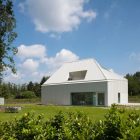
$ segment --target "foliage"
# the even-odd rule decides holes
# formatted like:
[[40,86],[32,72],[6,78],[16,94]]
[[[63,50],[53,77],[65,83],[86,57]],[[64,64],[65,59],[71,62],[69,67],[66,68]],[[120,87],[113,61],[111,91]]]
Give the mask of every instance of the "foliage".
[[0,97],[5,97],[6,98],[13,97],[19,95],[21,94],[19,93],[26,90],[25,85],[19,85],[13,84],[9,82],[10,83],[1,83],[0,86]]
[[30,91],[34,92],[37,97],[40,97],[41,95],[41,85],[40,84],[36,82],[34,84],[31,80],[27,85],[27,90]]
[[34,92],[30,91],[23,91],[23,93],[22,91],[19,97],[19,98],[24,99],[29,99],[37,97],[36,96]]
[[43,76],[40,82],[40,86],[41,85],[47,81],[50,77],[51,76],[45,76],[47,77]]
[[0,83],[0,97],[4,97],[7,98],[11,97],[18,98],[22,98],[22,95],[21,94],[25,91],[30,91],[35,93],[35,96],[32,97],[40,97],[41,95],[41,84],[49,78],[49,76],[47,77],[43,77],[39,83],[35,82],[34,84],[31,80],[30,82],[26,84],[26,83],[19,85],[14,84],[9,82],[10,83]]
[[5,99],[5,104],[20,104],[18,105],[22,104],[26,104],[24,105],[29,104],[31,105],[29,106],[32,108],[31,106],[33,106],[33,104],[40,104],[41,99],[39,98],[23,99],[14,99],[16,98],[12,99],[14,98],[8,98],[10,99]]
[[28,140],[38,140],[42,139],[57,140],[66,140],[64,139],[71,140],[135,140],[140,139],[140,117],[135,111],[131,112],[127,112],[127,117],[124,117],[124,113],[126,113],[126,109],[119,109],[117,106],[113,105],[106,115],[105,120],[101,121],[102,120],[95,122],[91,121],[87,116],[80,112],[74,113],[70,113],[66,116],[61,112],[60,112],[53,117],[46,121],[44,120],[42,115],[37,116],[37,117],[32,113],[25,113],[25,115],[21,118],[17,120],[17,119],[11,122],[0,122],[0,138],[4,140],[10,139],[13,140],[21,140],[19,139]]
[[4,84],[0,85],[0,97],[8,98],[10,95],[10,89],[8,85],[7,84]]
[[41,95],[41,85],[50,78],[48,77],[50,76],[44,77],[46,76],[43,76],[40,82],[40,83],[35,82],[34,84],[31,80],[27,85],[27,90],[32,91],[34,92],[37,97],[40,97]]
[[133,74],[132,75],[128,74],[125,76],[128,80],[128,87],[129,95],[132,96],[140,95],[140,72],[137,72]]
[[[102,119],[104,119],[104,115],[107,113],[108,109],[93,107],[91,107],[85,106],[81,108],[80,106],[56,106],[50,105],[48,106],[44,105],[40,105],[40,99],[38,98],[35,98],[31,99],[7,99],[5,100],[5,104],[12,106],[17,106],[17,105],[22,107],[22,111],[21,111],[17,114],[16,115],[17,118],[20,118],[23,114],[27,112],[34,111],[35,113],[35,115],[41,114],[43,113],[45,117],[44,119],[46,120],[50,118],[60,111],[63,111],[64,116],[68,116],[66,115],[70,112],[81,112],[81,110],[92,120],[96,121]],[[3,121],[14,120],[15,115],[13,114],[6,113],[2,112],[0,112],[0,120]],[[140,111],[138,111],[139,112],[140,114]]]
[[13,5],[12,0],[0,0],[0,78],[2,78],[2,73],[7,67],[11,69],[13,73],[14,71],[15,73],[15,68],[14,63],[13,56],[16,52],[16,51],[15,47],[11,46],[12,43],[15,39],[17,35],[14,31],[14,29],[16,26],[16,21],[14,15],[13,9]]
[[[42,129],[42,118],[40,114],[39,116],[35,118],[34,114],[27,113],[27,115],[25,112],[25,114],[21,119],[13,121],[14,122],[8,123],[10,122],[5,122],[1,123],[0,130],[1,131],[0,134],[1,139],[8,140],[6,139],[10,140],[8,139],[15,140],[19,140],[17,139],[21,140],[22,139],[27,140],[31,140],[33,139],[41,133]],[[9,126],[9,131],[8,129]]]
[[120,112],[117,108],[117,106],[113,105],[112,104],[112,108],[109,110],[108,114],[105,115],[105,119],[104,123],[105,127],[104,126],[104,131],[102,139],[107,139],[112,140],[122,138],[121,129],[121,121],[122,121]]

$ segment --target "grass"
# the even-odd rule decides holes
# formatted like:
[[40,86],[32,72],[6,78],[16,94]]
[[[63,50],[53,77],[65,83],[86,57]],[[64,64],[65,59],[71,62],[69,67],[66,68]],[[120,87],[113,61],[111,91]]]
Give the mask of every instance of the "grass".
[[[33,104],[7,104],[7,106],[21,106],[22,108],[22,110],[18,113],[10,113],[0,112],[0,120],[3,121],[13,120],[16,116],[16,118],[20,118],[23,115],[28,112],[32,112],[36,114],[34,115],[44,114],[45,119],[48,119],[52,117],[60,111],[62,111],[64,113],[65,117],[67,113],[72,112],[82,112],[88,116],[91,120],[95,121],[99,120],[103,120],[104,118],[104,116],[107,112],[109,108],[105,107],[98,107],[82,106],[49,106]],[[140,114],[140,108],[137,108],[136,112],[139,114]],[[128,111],[132,111],[133,108],[129,108]]]
[[140,103],[140,96],[129,96],[129,103]]
[[38,102],[38,105],[41,101],[41,99],[39,98],[25,99],[18,99],[8,98],[10,99],[5,99],[5,103],[8,104],[25,104],[36,103],[37,104]]
[[[47,106],[43,105],[29,104],[21,104],[17,105],[16,103],[16,106],[21,106],[22,108],[22,110],[18,113],[10,113],[0,112],[0,120],[3,121],[11,120],[15,118],[15,117],[18,118],[22,116],[24,114],[28,112],[33,112],[37,115],[40,114],[44,114],[45,119],[47,119],[54,116],[54,115],[60,111],[62,111],[64,114],[65,115],[69,112],[82,112],[86,114],[89,118],[96,121],[97,120],[103,119],[105,114],[106,113],[108,109],[107,108],[95,107],[78,106]],[[6,106],[15,106],[15,104],[9,104]]]
[[[37,115],[40,114],[44,114],[45,119],[52,117],[60,111],[62,111],[65,115],[69,112],[82,112],[86,114],[90,119],[95,121],[104,119],[104,115],[107,113],[108,109],[107,107],[105,108],[101,107],[83,106],[49,106],[41,105],[37,104],[40,103],[40,99],[38,98],[34,99],[6,99],[6,106],[21,106],[22,108],[22,110],[18,113],[10,113],[0,112],[0,120],[2,121],[6,121],[14,119],[16,116],[16,118],[20,118],[23,115],[28,112],[33,112]],[[136,111],[140,114],[140,108],[138,107]],[[128,109],[128,111],[130,110],[131,112],[131,109]]]

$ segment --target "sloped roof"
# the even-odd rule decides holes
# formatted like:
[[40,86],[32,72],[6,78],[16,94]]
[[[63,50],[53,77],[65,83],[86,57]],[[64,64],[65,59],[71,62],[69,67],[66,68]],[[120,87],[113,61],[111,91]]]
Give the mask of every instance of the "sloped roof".
[[[119,75],[104,68],[99,65],[99,64],[96,60],[92,59],[84,59],[86,60],[82,60],[66,63],[57,70],[43,85],[58,84],[66,84],[82,82],[88,82],[99,81],[116,80],[126,80],[126,79]],[[87,72],[84,79],[80,80],[73,80],[69,81],[68,79],[69,77],[69,73],[72,72],[81,71],[85,71],[83,70],[87,70]]]

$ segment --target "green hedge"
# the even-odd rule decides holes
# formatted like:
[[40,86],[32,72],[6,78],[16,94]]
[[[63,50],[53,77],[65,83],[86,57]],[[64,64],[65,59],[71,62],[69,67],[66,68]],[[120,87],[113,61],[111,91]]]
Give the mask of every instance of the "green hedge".
[[19,94],[21,95],[18,95],[14,98],[19,99],[31,99],[36,97],[35,93],[32,91],[24,91]]
[[[52,118],[45,122],[42,115],[38,115],[37,117],[33,114],[28,113],[26,114],[20,119],[13,121],[4,122],[0,122],[0,139],[5,140],[139,140],[140,138],[140,116],[134,111],[128,113],[124,108],[118,108],[114,104],[105,116],[105,118],[102,122],[101,120],[96,122],[91,121],[86,115],[78,112],[76,113],[68,113],[67,117],[64,117],[63,113],[61,112],[60,112]],[[126,115],[127,112],[127,117]]]

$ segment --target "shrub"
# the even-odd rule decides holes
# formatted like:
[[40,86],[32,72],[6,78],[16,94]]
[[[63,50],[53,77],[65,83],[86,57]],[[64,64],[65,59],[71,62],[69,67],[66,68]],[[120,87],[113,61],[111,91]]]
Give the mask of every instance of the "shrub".
[[24,91],[19,94],[21,95],[18,95],[14,98],[19,99],[29,99],[37,97],[36,96],[34,92],[30,91]]
[[21,92],[23,93],[21,94],[23,98],[27,98],[27,99],[31,98],[35,98],[36,97],[34,92],[30,91],[23,91],[25,92]]
[[91,121],[85,114],[79,112],[75,113],[70,113],[65,116],[61,111],[52,118],[46,121],[44,121],[42,115],[35,116],[34,114],[30,113],[25,114],[24,116],[17,120],[6,122],[0,122],[0,139],[5,140],[41,140],[39,139],[46,140],[46,139],[53,140],[106,140],[136,140],[140,139],[140,117],[135,111],[131,112],[127,112],[127,111],[123,109],[123,111],[115,105],[114,104],[105,116],[105,120],[96,122]]
[[93,122],[84,114],[80,112],[76,112],[78,113],[69,113],[67,118],[65,122],[65,127],[64,125],[65,129],[64,128],[65,135],[65,139],[80,140],[84,140],[84,139],[88,140],[93,139],[95,134],[94,135],[93,126]]

